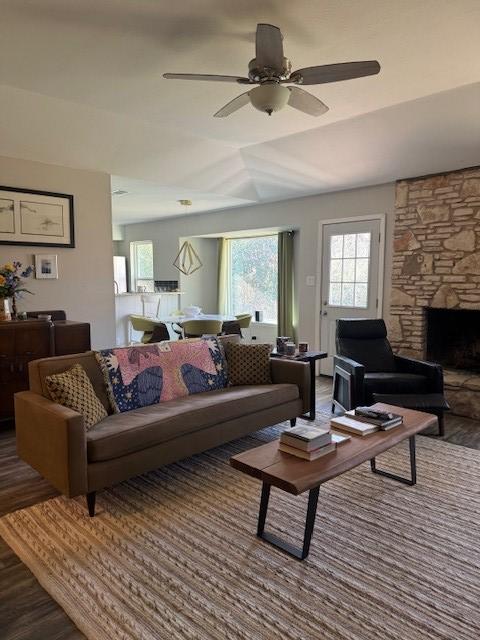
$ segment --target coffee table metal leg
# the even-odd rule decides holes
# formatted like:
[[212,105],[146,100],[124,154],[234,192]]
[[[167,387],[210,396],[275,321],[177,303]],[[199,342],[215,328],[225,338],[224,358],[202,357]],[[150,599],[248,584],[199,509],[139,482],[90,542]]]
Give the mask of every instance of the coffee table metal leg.
[[316,515],[318,499],[320,487],[313,488],[309,492],[308,503],[303,544],[301,549],[283,540],[278,536],[270,532],[264,531],[268,507],[271,485],[267,483],[263,483],[262,488],[257,530],[257,536],[299,560],[305,559],[308,555],[310,547],[311,538],[313,533]]
[[375,458],[371,459],[370,462],[372,472],[397,481],[401,482],[410,486],[416,485],[416,457],[415,436],[410,436],[409,441],[410,467],[411,475],[410,479],[399,476],[376,468],[376,462]]

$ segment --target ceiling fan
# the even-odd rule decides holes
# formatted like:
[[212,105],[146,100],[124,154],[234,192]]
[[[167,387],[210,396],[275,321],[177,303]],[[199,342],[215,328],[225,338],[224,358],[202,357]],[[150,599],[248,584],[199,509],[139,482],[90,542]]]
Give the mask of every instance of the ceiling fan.
[[200,74],[166,73],[162,76],[167,79],[196,80],[224,82],[232,82],[243,85],[260,85],[236,97],[215,113],[213,117],[226,117],[250,102],[255,108],[270,115],[288,105],[312,116],[318,116],[328,111],[328,107],[318,98],[297,86],[283,86],[288,83],[295,85],[310,85],[334,82],[378,74],[380,70],[380,64],[376,60],[368,61],[350,62],[308,67],[291,72],[291,62],[283,54],[282,33],[278,27],[268,24],[258,24],[256,32],[256,56],[248,65],[248,77]]

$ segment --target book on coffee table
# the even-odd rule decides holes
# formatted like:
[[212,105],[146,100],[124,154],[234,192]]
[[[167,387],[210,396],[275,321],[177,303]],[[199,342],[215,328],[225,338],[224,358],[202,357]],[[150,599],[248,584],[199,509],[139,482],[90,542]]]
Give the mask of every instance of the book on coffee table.
[[378,425],[381,430],[386,430],[401,425],[403,422],[403,417],[399,414],[388,412],[375,411],[368,407],[356,407],[358,408],[346,412],[345,415],[361,422]]
[[281,442],[279,444],[279,450],[294,456],[301,458],[305,460],[312,461],[317,459],[325,455],[330,453],[336,449],[336,445],[334,442],[330,442],[329,444],[322,446],[312,451],[305,451],[288,445]]
[[347,434],[343,434],[339,433],[331,432],[332,443],[336,444],[337,446],[347,442],[347,441],[351,440],[351,436]]
[[330,443],[331,441],[331,435],[329,429],[318,428],[307,426],[297,426],[282,433],[279,440],[286,445],[300,449],[307,452],[312,451]]
[[343,416],[332,418],[330,422],[331,426],[339,430],[354,434],[355,435],[364,436],[379,431],[379,426],[359,421],[349,416]]

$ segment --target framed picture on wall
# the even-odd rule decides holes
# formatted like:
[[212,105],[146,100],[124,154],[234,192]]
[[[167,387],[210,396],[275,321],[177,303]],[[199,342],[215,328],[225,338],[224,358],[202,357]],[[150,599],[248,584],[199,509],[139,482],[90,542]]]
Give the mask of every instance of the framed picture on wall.
[[35,257],[35,277],[38,279],[58,279],[57,255],[51,254],[36,254]]
[[73,195],[64,194],[35,190],[20,189],[0,186],[0,244],[60,247],[71,248],[75,247],[74,238],[74,218]]

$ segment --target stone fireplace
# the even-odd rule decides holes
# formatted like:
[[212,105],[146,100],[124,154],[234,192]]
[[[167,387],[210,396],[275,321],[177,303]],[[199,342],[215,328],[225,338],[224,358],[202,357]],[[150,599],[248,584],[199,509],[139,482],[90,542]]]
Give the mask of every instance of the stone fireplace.
[[442,364],[444,368],[471,371],[480,374],[480,311],[474,310],[434,308],[426,308],[426,359]]
[[396,186],[396,208],[390,320],[390,336],[393,348],[402,354],[439,361],[444,365],[446,394],[454,413],[480,419],[480,166],[443,174],[399,181]]

